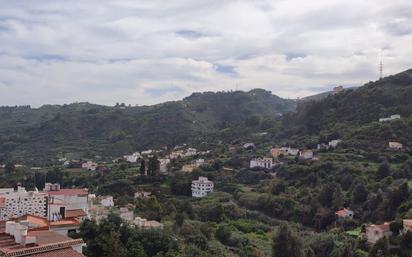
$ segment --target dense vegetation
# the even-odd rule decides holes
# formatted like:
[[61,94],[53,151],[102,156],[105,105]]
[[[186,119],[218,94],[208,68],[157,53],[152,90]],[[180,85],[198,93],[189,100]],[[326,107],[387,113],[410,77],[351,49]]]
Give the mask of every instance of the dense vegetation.
[[152,106],[133,107],[120,104],[114,107],[101,106],[85,103],[78,103],[67,105],[49,105],[36,109],[25,106],[21,107],[0,107],[0,153],[19,162],[39,162],[44,163],[51,159],[64,155],[69,158],[92,157],[96,155],[110,155],[117,156],[134,151],[157,147],[174,146],[183,143],[187,143],[206,135],[234,126],[246,126],[264,120],[273,121],[281,114],[295,109],[296,101],[279,98],[264,90],[257,89],[247,92],[243,92],[195,93],[181,101],[169,102]]
[[[394,140],[406,144],[412,141],[412,100],[412,69],[393,76],[386,77],[376,82],[371,82],[359,88],[345,90],[341,92],[327,97],[320,101],[309,101],[299,105],[296,112],[285,115],[282,126],[284,132],[277,135],[278,139],[286,138],[293,143],[305,143],[312,146],[317,143],[317,140],[324,140],[339,138],[344,139],[347,146],[371,150],[378,148],[383,149],[387,144],[388,140]],[[404,119],[395,121],[390,123],[381,124],[378,122],[379,118],[388,117],[394,114],[400,114]]]

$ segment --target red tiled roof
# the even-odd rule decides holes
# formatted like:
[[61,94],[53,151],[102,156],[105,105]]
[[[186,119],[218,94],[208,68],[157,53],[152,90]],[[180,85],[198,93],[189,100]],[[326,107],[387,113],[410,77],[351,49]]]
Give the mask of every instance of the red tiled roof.
[[28,257],[84,257],[84,255],[80,253],[79,253],[71,248],[64,248],[66,249],[61,249],[47,252],[29,255],[25,255]]
[[76,209],[74,210],[66,210],[65,215],[66,218],[73,218],[82,217],[86,216],[86,213],[81,209]]
[[[73,257],[84,256],[72,250],[72,246],[78,246],[84,243],[82,239],[72,239],[65,236],[52,231],[31,231],[27,234],[30,236],[36,236],[36,244],[29,246],[24,246],[17,244],[12,236],[4,234],[0,234],[0,255],[5,257],[30,256],[35,256],[39,257],[44,256],[68,257],[75,256]],[[66,252],[64,251],[59,253],[59,251],[67,249]]]
[[35,236],[36,238],[36,243],[39,245],[51,244],[56,243],[67,241],[71,240],[71,238],[53,231],[29,231],[28,234],[28,236]]
[[335,216],[336,215],[340,217],[344,217],[348,216],[348,214],[350,210],[345,208],[343,209],[342,209],[338,211],[335,212]]
[[375,225],[375,227],[376,227],[383,231],[389,231],[390,229],[390,223],[386,223],[379,225]]
[[64,227],[79,226],[80,224],[80,222],[72,218],[71,219],[67,219],[56,221],[54,221],[50,222],[50,226],[54,228],[57,227]]
[[48,191],[46,192],[50,195],[87,195],[88,193],[88,189],[84,188],[80,189],[61,189],[57,191]]
[[48,227],[49,223],[47,219],[42,217],[35,216],[33,215],[28,214],[23,216],[18,220],[27,220],[31,223],[36,225],[40,228]]

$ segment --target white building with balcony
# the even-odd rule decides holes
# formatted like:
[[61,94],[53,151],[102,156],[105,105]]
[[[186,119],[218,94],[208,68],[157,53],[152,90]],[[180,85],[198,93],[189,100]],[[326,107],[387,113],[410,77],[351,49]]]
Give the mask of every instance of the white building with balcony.
[[0,189],[0,220],[5,221],[14,218],[18,218],[28,214],[43,217],[47,217],[47,194],[36,191],[27,192],[24,187],[19,187],[16,191],[12,188],[8,188]]
[[192,197],[196,197],[197,198],[206,196],[209,193],[213,192],[214,188],[214,184],[211,180],[210,182],[207,177],[199,177],[198,180],[193,180],[192,183],[191,187],[192,193]]
[[250,168],[254,168],[258,167],[268,169],[270,169],[275,166],[272,158],[255,158],[250,161]]

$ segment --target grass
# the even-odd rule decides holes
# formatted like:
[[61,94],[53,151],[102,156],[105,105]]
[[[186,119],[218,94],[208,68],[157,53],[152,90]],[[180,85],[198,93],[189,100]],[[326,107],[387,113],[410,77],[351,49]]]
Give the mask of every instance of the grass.
[[348,231],[345,232],[345,233],[350,236],[354,237],[358,237],[361,231],[361,227],[358,227],[352,230]]
[[410,189],[412,189],[412,180],[409,180],[408,183]]

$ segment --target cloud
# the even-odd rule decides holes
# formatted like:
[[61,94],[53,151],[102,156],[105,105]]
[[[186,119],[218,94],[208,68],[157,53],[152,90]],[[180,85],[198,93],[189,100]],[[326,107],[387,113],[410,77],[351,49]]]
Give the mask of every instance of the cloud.
[[175,86],[169,86],[171,87],[155,88],[149,88],[145,89],[145,93],[149,94],[150,96],[155,97],[163,96],[167,94],[178,95],[187,94],[187,92],[183,89],[181,87]]
[[146,1],[124,0],[56,1],[50,0],[26,1],[0,1],[0,105],[30,104],[36,106],[48,103],[67,103],[77,101],[87,101],[103,104],[122,102],[133,104],[152,104],[164,101],[180,99],[194,91],[207,91],[230,90],[236,88],[246,90],[259,87],[267,89],[283,97],[301,97],[329,89],[335,84],[358,85],[377,78],[379,58],[382,52],[384,64],[384,74],[388,75],[411,67],[408,56],[412,55],[411,2],[407,0],[367,0],[360,2],[356,0],[325,0],[257,1],[235,0],[222,1],[160,0]]

